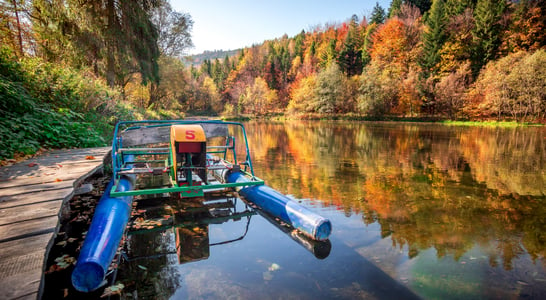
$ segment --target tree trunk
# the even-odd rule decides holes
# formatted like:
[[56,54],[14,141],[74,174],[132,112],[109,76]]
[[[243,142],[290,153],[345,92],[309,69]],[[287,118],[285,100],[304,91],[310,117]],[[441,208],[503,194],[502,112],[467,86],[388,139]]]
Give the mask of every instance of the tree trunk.
[[107,66],[106,75],[107,83],[110,87],[114,87],[115,83],[115,41],[115,33],[114,35],[116,25],[115,14],[115,0],[108,0],[107,5],[108,27],[107,31],[109,31],[106,38],[107,46]]
[[17,26],[18,34],[18,39],[20,51],[21,56],[24,56],[23,44],[22,39],[22,34],[19,16],[18,12],[17,1],[18,0],[12,0],[14,8],[14,12],[15,12]]

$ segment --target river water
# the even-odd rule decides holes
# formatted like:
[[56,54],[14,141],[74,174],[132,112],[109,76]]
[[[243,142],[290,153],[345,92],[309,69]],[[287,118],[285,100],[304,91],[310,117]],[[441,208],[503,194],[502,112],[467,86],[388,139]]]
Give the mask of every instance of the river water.
[[[255,173],[269,185],[310,209],[330,219],[334,228],[327,243],[313,243],[255,212],[234,194],[223,201],[206,199],[215,204],[216,221],[194,222],[197,215],[181,220],[185,227],[130,236],[127,245],[128,258],[119,265],[118,280],[125,284],[124,298],[185,299],[516,299],[546,299],[546,127],[502,128],[449,126],[432,124],[351,122],[251,122],[246,125]],[[169,209],[187,212],[202,209],[199,203],[177,205],[172,200]],[[241,215],[221,219],[225,203]]]

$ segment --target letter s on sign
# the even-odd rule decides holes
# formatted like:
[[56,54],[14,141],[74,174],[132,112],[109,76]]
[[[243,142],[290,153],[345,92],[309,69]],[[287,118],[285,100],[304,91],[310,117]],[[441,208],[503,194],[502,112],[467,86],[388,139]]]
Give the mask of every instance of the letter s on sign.
[[186,133],[186,139],[191,140],[195,139],[195,131],[193,130],[187,130]]

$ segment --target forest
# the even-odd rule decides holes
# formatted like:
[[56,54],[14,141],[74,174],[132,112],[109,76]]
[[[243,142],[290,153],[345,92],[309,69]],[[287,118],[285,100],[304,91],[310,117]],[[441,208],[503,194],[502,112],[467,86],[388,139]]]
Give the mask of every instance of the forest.
[[284,36],[242,49],[237,54],[202,61],[199,65],[185,64],[185,52],[192,46],[191,35],[193,20],[188,13],[174,11],[167,0],[118,1],[114,0],[11,0],[0,3],[0,121],[0,159],[37,152],[42,148],[78,147],[105,145],[116,121],[123,119],[181,118],[190,115],[213,115],[227,117],[340,118],[373,120],[392,119],[505,120],[546,123],[546,0],[513,1],[497,0],[393,0],[387,10],[376,4],[370,16],[352,16],[340,23],[317,25],[292,37]]

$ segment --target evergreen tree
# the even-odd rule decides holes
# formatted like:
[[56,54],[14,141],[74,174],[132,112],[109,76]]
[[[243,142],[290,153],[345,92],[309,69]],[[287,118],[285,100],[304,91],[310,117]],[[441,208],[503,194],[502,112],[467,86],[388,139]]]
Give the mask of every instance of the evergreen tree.
[[305,35],[305,31],[303,29],[300,34],[299,34],[295,37],[294,56],[300,56],[302,59],[303,57],[303,51]]
[[376,4],[373,9],[372,12],[370,19],[370,24],[376,23],[374,24],[380,24],[384,23],[385,19],[386,16],[385,11],[379,4],[377,1]]
[[432,3],[432,1],[430,0],[406,0],[405,3],[410,4],[417,7],[420,11],[423,16],[430,8]]
[[477,0],[445,0],[444,10],[446,15],[449,17],[455,16],[461,14],[468,8],[474,9],[476,4]]
[[392,1],[388,11],[388,18],[391,18],[398,15],[400,12],[403,1],[401,0],[394,0]]
[[500,37],[502,29],[500,22],[502,16],[506,8],[506,2],[503,0],[478,0],[474,12],[475,26],[472,32],[474,45],[473,58],[473,64],[472,68],[475,75],[489,61],[495,58],[496,53],[501,41]]
[[358,18],[354,14],[349,23],[349,27],[343,47],[339,54],[338,59],[338,63],[342,71],[348,76],[358,75],[362,73],[363,64],[362,57],[362,42],[360,29],[358,23]]
[[333,40],[330,40],[327,47],[321,55],[320,58],[319,66],[324,69],[331,65],[336,59],[338,55],[337,56],[336,49],[336,39],[331,39]]
[[446,40],[447,36],[446,28],[447,20],[444,11],[444,0],[434,0],[427,19],[425,22],[426,28],[422,36],[423,42],[423,55],[421,60],[421,64],[425,71],[426,75],[434,74],[437,70],[436,66],[440,60],[440,56],[439,52]]

